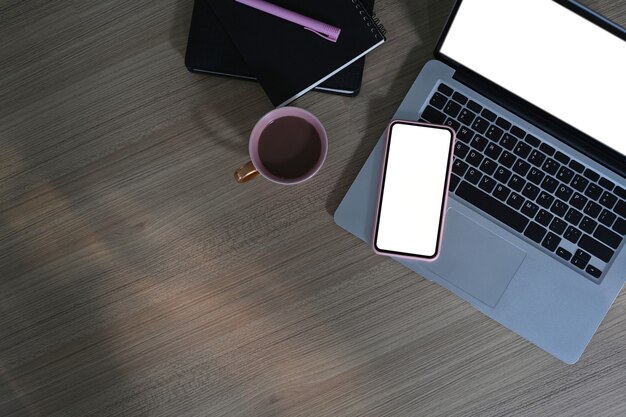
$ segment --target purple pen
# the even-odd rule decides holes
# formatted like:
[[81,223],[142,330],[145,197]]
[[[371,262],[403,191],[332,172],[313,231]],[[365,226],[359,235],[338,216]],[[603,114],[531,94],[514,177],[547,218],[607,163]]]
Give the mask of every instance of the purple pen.
[[264,12],[291,22],[303,26],[304,29],[311,31],[329,41],[336,42],[342,29],[336,27],[305,16],[268,2],[261,0],[235,0],[235,1]]

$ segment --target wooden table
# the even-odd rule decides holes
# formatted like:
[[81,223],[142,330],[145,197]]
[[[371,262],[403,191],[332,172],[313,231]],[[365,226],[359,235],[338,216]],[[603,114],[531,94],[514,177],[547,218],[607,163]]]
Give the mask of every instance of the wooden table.
[[[247,160],[247,138],[255,121],[272,107],[256,83],[187,73],[182,62],[193,1],[74,1],[0,0],[0,416],[148,415],[153,416],[446,416],[573,415],[614,416],[626,414],[626,297],[622,292],[578,364],[567,366],[471,308],[466,302],[388,259],[373,255],[369,247],[335,225],[331,216],[407,90],[432,51],[452,1],[377,0],[376,10],[388,29],[388,42],[368,56],[361,94],[356,99],[310,92],[294,103],[315,113],[327,127],[331,146],[325,166],[312,181],[288,188],[260,180],[241,186],[232,180],[233,169]],[[587,4],[626,26],[625,0],[586,0]]]

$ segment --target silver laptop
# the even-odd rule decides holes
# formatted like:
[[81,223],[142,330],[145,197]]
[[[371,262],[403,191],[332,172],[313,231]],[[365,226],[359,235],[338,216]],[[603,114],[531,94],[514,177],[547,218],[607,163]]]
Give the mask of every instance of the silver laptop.
[[[422,276],[440,284],[472,304],[477,309],[566,363],[577,362],[626,280],[626,178],[626,30],[577,3],[563,0],[457,0],[432,59],[424,66],[393,118],[423,121],[451,126],[456,130],[455,156],[440,258],[433,263],[397,260]],[[383,148],[382,136],[335,213],[336,223],[366,242],[371,240]]]

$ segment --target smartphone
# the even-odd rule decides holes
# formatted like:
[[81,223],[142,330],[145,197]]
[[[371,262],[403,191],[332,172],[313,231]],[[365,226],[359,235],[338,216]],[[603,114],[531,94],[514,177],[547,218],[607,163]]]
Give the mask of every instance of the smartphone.
[[372,242],[374,251],[379,254],[400,257],[415,258],[432,261],[439,255],[455,137],[454,131],[450,127],[406,121],[393,120],[388,127],[385,152]]

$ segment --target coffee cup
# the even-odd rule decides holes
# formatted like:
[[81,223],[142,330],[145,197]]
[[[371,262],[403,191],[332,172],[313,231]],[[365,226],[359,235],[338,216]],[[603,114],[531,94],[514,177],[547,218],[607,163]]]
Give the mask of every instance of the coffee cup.
[[264,115],[256,124],[251,133],[249,141],[249,149],[250,161],[237,169],[234,175],[237,182],[244,183],[260,175],[275,183],[282,184],[296,184],[307,180],[317,173],[321,167],[326,157],[328,146],[327,134],[321,122],[311,113],[303,109],[295,107],[283,107],[271,111]]

